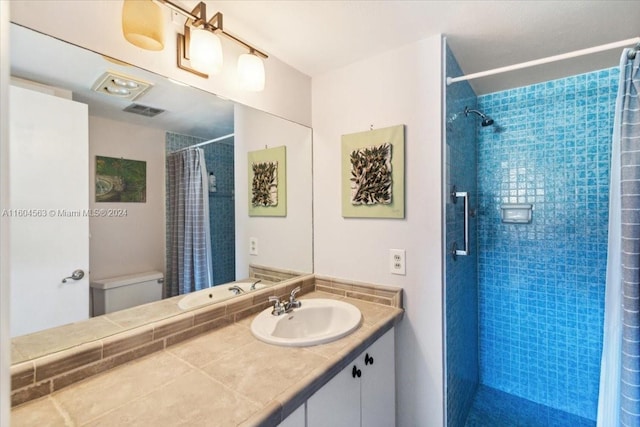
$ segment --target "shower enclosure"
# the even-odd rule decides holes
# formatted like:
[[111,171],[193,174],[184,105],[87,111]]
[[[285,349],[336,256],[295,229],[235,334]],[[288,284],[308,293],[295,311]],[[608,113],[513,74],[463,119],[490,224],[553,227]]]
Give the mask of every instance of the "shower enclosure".
[[[445,258],[446,413],[448,426],[509,426],[514,425],[595,426],[602,338],[606,267],[610,146],[618,73],[614,68],[480,96],[464,81],[446,87],[445,145],[446,173],[444,196],[447,200]],[[502,223],[501,204],[533,204],[532,223]],[[452,52],[446,47],[446,76],[458,76],[462,73]],[[455,257],[453,245],[463,241],[465,232],[469,232],[469,255]],[[463,203],[451,193],[467,192],[469,203],[466,221]]]
[[235,214],[234,187],[234,138],[216,138],[210,144],[204,139],[196,137],[167,132],[166,137],[166,152],[170,153],[188,147],[199,145],[204,151],[207,174],[209,178],[212,172],[215,177],[215,186],[211,185],[211,177],[209,181],[208,197],[209,201],[209,223],[212,251],[213,285],[231,282],[235,280]]

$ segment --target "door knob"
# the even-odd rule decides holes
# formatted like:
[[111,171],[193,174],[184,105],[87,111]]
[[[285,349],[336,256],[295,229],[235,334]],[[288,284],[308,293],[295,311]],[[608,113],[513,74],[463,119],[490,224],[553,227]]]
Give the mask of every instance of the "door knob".
[[75,269],[77,270],[73,271],[71,276],[67,277],[62,279],[62,283],[66,283],[67,281],[67,279],[80,280],[84,277],[84,271],[80,269]]

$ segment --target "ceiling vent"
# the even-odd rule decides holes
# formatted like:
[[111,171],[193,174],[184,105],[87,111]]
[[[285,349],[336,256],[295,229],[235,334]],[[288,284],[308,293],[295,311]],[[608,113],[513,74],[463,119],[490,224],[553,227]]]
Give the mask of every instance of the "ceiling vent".
[[164,112],[165,110],[134,103],[126,107],[123,111],[148,117],[153,117],[159,114]]
[[104,72],[94,84],[92,88],[94,91],[108,95],[130,100],[133,101],[141,95],[149,90],[152,85],[147,82],[124,75],[113,72]]

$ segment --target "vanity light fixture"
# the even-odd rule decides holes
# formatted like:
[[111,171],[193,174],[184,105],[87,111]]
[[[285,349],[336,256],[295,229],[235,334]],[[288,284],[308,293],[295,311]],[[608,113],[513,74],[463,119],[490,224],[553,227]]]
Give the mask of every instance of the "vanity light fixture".
[[158,51],[164,49],[164,36],[162,11],[159,5],[150,0],[124,0],[123,4],[122,21],[122,28],[125,39],[134,45],[144,49]]
[[[184,27],[184,34],[177,34],[177,64],[178,68],[191,72],[204,78],[208,78],[208,73],[216,74],[222,69],[223,58],[221,42],[216,33],[221,33],[223,24],[223,18],[221,13],[216,13],[210,20],[206,21],[206,5],[201,2],[188,15]],[[175,11],[174,6],[182,13],[182,9],[172,3],[161,0]]]
[[190,35],[189,52],[190,52],[191,66],[196,70],[209,74],[217,74],[222,70],[223,60],[222,47],[219,37],[214,33],[208,30],[195,28],[189,31]]
[[[221,70],[223,62],[222,48],[219,36],[223,36],[248,49],[249,53],[241,55],[238,60],[238,79],[242,88],[251,91],[263,91],[265,83],[265,75],[263,59],[269,58],[266,54],[224,30],[222,12],[217,12],[211,19],[207,20],[206,7],[205,3],[201,2],[190,12],[177,5],[169,0],[148,0],[148,2],[154,1],[167,7],[173,11],[186,17],[183,34],[177,33],[177,67],[207,79],[210,74],[216,74]],[[131,40],[125,31],[125,23],[135,19],[144,21],[148,18],[134,15],[134,8],[123,7],[123,31],[127,40],[139,47],[145,47]],[[125,7],[128,2],[139,2],[135,0],[125,0]],[[162,32],[162,26],[160,21],[157,28]],[[147,0],[142,0],[141,3],[147,3]],[[130,13],[132,16],[124,16]]]
[[263,62],[252,49],[249,53],[240,55],[238,59],[237,69],[239,82],[242,89],[249,91],[254,91],[258,92],[263,90],[265,85],[265,71]]

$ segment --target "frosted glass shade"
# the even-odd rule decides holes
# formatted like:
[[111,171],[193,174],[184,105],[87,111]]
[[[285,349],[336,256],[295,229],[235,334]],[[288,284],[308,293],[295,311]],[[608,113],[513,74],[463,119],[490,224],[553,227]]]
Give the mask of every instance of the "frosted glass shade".
[[164,34],[162,10],[159,5],[150,0],[124,0],[122,12],[122,28],[123,34],[126,40],[134,45],[147,50],[158,51],[164,49]]
[[237,69],[240,86],[243,89],[249,91],[260,91],[264,90],[265,84],[265,73],[264,64],[261,58],[254,54],[250,53],[240,55],[238,62],[238,69]]
[[223,57],[220,39],[213,32],[206,30],[194,28],[190,30],[190,34],[189,57],[192,68],[203,73],[210,74],[218,74],[221,70],[223,63]]

